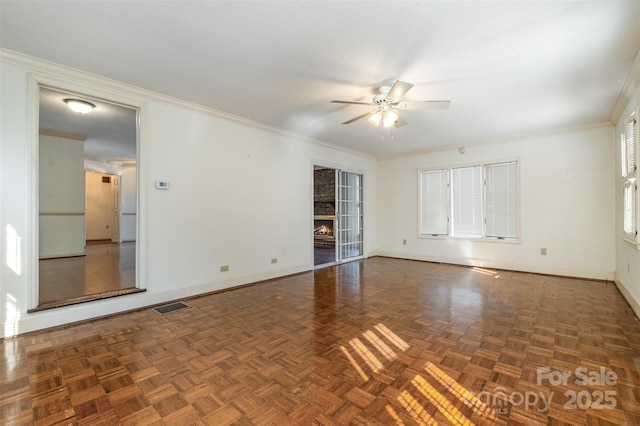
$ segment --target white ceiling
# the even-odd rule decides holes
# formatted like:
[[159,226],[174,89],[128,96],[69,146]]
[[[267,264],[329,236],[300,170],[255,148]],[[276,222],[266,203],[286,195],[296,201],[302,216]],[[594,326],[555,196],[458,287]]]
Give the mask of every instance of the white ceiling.
[[[158,1],[8,1],[0,0],[0,46],[229,113],[296,134],[378,156],[486,142],[534,132],[608,121],[640,49],[640,1],[362,1]],[[451,107],[445,111],[403,111],[409,125],[393,130],[393,141],[363,119],[347,126],[340,123],[367,111],[367,106],[331,104],[332,99],[370,101],[380,85],[393,83],[397,78],[415,84],[404,99],[450,99]]]
[[[48,89],[43,87],[39,93],[40,106],[39,111],[39,122],[40,128],[50,131],[68,133],[86,138],[84,145],[85,159],[116,164],[134,163],[137,155],[136,144],[136,110],[131,108],[103,101],[90,97]],[[63,100],[67,98],[79,99],[93,103],[95,107],[89,114],[76,113],[69,109]]]

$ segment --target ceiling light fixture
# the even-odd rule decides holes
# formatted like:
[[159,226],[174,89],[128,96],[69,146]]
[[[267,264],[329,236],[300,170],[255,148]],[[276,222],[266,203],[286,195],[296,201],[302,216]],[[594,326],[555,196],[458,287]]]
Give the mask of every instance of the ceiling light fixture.
[[63,100],[71,110],[77,113],[86,114],[93,110],[97,106],[94,104],[86,101],[75,99],[68,98]]
[[369,120],[368,118],[369,123],[376,127],[379,126],[382,114],[379,110],[378,112],[375,113],[370,115]]
[[398,115],[395,111],[391,110],[380,110],[370,116],[368,120],[373,126],[379,126],[382,119],[383,128],[393,127],[398,119]]

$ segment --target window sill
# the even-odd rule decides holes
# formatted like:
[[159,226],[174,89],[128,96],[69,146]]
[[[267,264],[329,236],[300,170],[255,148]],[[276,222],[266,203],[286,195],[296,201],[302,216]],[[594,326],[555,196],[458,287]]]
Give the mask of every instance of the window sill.
[[640,241],[634,240],[624,237],[623,236],[623,241],[628,245],[640,251]]
[[512,244],[521,244],[521,239],[504,239],[488,237],[469,237],[461,236],[439,235],[419,234],[417,238],[422,239],[445,240],[455,240],[475,242],[497,243]]

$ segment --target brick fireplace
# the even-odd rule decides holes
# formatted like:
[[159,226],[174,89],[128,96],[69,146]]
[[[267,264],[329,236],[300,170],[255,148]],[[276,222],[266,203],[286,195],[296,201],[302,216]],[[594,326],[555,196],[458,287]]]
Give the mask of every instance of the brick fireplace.
[[335,236],[334,232],[335,226],[335,170],[331,169],[319,169],[314,171],[314,246],[318,248],[335,248]]

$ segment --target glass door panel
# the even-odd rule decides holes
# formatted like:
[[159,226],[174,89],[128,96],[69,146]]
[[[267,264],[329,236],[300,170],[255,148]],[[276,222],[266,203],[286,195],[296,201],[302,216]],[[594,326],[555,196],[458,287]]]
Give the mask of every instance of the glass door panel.
[[338,248],[338,254],[339,260],[351,258],[363,255],[363,212],[362,187],[363,175],[343,171],[339,171],[338,176],[338,225],[339,229]]

